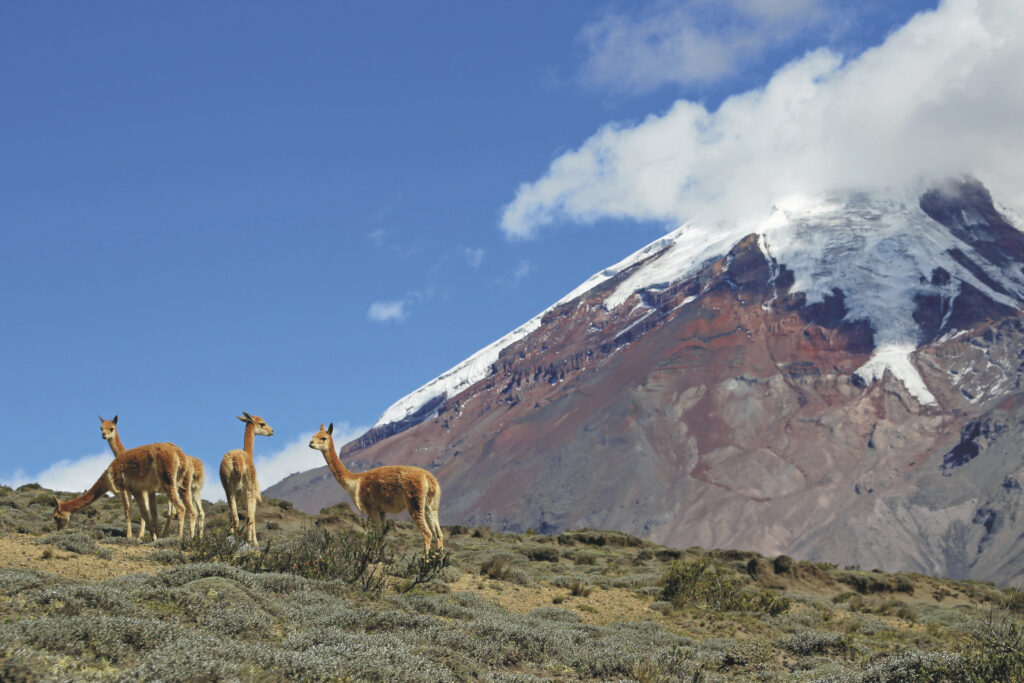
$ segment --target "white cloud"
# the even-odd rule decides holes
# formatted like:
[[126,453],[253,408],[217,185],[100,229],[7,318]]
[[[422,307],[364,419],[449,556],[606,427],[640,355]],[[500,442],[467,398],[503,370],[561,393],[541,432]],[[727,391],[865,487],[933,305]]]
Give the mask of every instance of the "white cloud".
[[946,0],[936,11],[919,14],[880,45],[847,63],[829,50],[814,51],[779,70],[763,88],[732,96],[712,113],[696,102],[678,100],[668,111],[633,125],[607,124],[577,149],[557,157],[542,179],[520,186],[513,201],[504,210],[501,226],[510,237],[531,237],[541,225],[561,220],[588,222],[607,217],[657,221],[676,225],[690,219],[736,220],[766,212],[776,197],[846,188],[868,188],[968,173],[976,175],[1006,204],[1024,205],[1018,162],[1024,151],[1024,92],[1019,78],[1024,71],[1024,4],[1018,0]]
[[28,483],[36,482],[44,487],[56,491],[81,492],[89,489],[98,479],[113,459],[113,455],[108,452],[85,456],[77,460],[65,459],[52,464],[38,474],[32,475],[23,470],[17,471],[12,478],[12,486],[16,487]]
[[[34,475],[22,470],[16,472],[7,480],[14,488],[27,483],[36,482],[48,489],[78,493],[88,490],[98,479],[114,458],[110,453],[84,456],[77,460],[63,460],[50,465],[44,470]],[[261,489],[265,489],[293,473],[305,471],[323,466],[325,462],[321,453],[308,447],[313,431],[298,436],[282,449],[265,456],[256,453],[254,460]],[[202,493],[203,500],[215,502],[226,500],[219,478],[219,459],[214,463],[204,461],[206,477]],[[344,422],[335,424],[334,433],[335,444],[339,447],[360,436],[367,431],[368,427],[354,426]]]
[[368,310],[367,315],[372,321],[381,322],[399,321],[405,318],[408,314],[405,300],[393,300],[391,301],[380,301],[372,303]]
[[485,254],[485,250],[481,248],[462,247],[461,252],[469,266],[473,268],[479,268],[483,262]]
[[736,73],[768,49],[784,43],[835,16],[824,8],[824,0],[689,0],[681,3],[662,2],[642,9],[635,15],[608,14],[582,28],[579,39],[586,45],[588,56],[581,70],[581,79],[585,84],[614,89],[645,92],[666,84],[682,85],[713,82]]
[[516,285],[528,276],[533,270],[533,265],[528,261],[524,260],[519,262],[512,276],[512,284]]

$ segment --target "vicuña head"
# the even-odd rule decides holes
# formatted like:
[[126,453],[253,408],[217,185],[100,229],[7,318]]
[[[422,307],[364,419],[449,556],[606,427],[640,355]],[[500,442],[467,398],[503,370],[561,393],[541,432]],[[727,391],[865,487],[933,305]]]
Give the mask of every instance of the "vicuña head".
[[438,510],[441,492],[439,483],[433,474],[421,468],[412,466],[381,466],[362,473],[354,473],[348,470],[338,457],[333,440],[333,422],[326,429],[321,422],[319,431],[312,437],[308,447],[322,452],[329,468],[336,479],[349,495],[358,511],[368,516],[371,523],[383,527],[386,513],[398,513],[406,509],[424,538],[425,552],[429,554],[432,540],[436,543],[437,551],[443,550],[443,536],[438,519]]
[[116,413],[112,420],[105,420],[102,416],[98,416],[101,422],[101,435],[104,440],[110,443],[117,438],[117,427],[118,417]]
[[243,416],[235,416],[241,421],[253,425],[255,435],[268,436],[273,436],[274,432],[273,428],[262,418],[258,416],[252,416],[243,410]]

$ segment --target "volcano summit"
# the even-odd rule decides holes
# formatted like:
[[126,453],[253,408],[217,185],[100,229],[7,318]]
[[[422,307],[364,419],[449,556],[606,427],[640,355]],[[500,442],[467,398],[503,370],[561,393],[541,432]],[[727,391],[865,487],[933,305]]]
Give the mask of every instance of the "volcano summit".
[[[1019,216],[996,205],[980,182],[966,177],[925,191],[840,193],[820,198],[790,197],[762,221],[733,225],[688,224],[596,275],[540,315],[391,406],[371,430],[342,449],[340,458],[355,469],[385,464],[413,464],[432,470],[444,486],[441,522],[549,532],[584,526],[621,530],[671,545],[742,548],[809,559],[1013,583],[1024,581],[1023,548],[1024,458],[1019,449],[1024,411],[1021,375],[1024,365],[1024,237]],[[325,468],[290,476],[266,492],[314,511],[345,498]]]

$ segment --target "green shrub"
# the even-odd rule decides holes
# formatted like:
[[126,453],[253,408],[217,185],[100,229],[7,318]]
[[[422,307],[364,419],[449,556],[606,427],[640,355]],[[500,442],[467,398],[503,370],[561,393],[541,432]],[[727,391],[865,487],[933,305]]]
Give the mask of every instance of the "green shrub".
[[742,609],[746,603],[740,591],[739,581],[721,568],[701,560],[682,563],[674,562],[667,571],[663,580],[664,586],[661,598],[678,606],[689,605],[703,606],[714,611],[726,611]]
[[775,573],[780,574],[788,573],[793,566],[793,562],[792,558],[786,555],[778,555],[772,562]]
[[774,616],[790,609],[790,600],[768,590],[754,594],[744,593],[740,580],[727,569],[702,560],[681,563],[675,561],[662,578],[663,587],[660,598],[677,606],[693,605],[707,608],[713,611],[748,611],[764,613]]
[[322,581],[339,580],[365,591],[379,594],[383,589],[388,571],[394,562],[394,553],[385,538],[390,526],[373,527],[366,533],[354,530],[335,533],[315,525],[306,528],[296,540],[276,545],[269,542],[258,552],[248,552],[235,556],[233,562],[250,571],[288,573]]
[[451,555],[447,550],[426,555],[417,554],[411,557],[397,574],[406,580],[398,591],[404,593],[408,592],[418,585],[429,583],[442,577],[445,569],[451,566]]
[[54,505],[52,494],[44,493],[40,493],[31,498],[27,504],[29,507],[36,506],[53,507]]
[[557,547],[548,545],[531,545],[521,548],[517,548],[517,551],[525,556],[532,561],[558,562],[559,556]]
[[803,656],[816,654],[845,653],[849,646],[845,635],[831,632],[813,631],[808,631],[799,632],[781,642],[780,647],[794,654]]
[[496,555],[486,560],[481,564],[480,571],[481,575],[487,576],[489,578],[497,580],[504,580],[511,569],[511,566],[506,558]]
[[861,594],[866,594],[884,592],[900,592],[911,594],[915,591],[912,582],[904,575],[889,576],[885,575],[876,575],[876,573],[846,571],[839,574],[837,579],[848,585]]
[[42,538],[37,541],[38,544],[50,544],[54,545],[59,549],[80,554],[97,554],[99,550],[98,544],[92,537],[80,532],[61,531]]
[[776,616],[789,610],[791,606],[791,600],[771,590],[764,590],[754,595],[747,597],[747,601],[746,610],[767,614],[771,616]]
[[594,587],[580,580],[575,580],[569,584],[570,594],[575,597],[588,597],[593,591]]

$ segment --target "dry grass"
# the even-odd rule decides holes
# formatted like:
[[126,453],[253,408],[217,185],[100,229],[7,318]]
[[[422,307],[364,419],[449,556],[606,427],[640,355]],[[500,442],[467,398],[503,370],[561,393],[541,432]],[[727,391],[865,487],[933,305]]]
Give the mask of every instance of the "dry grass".
[[614,532],[580,530],[553,536],[497,533],[487,529],[445,528],[451,563],[425,575],[419,535],[408,522],[395,525],[365,569],[385,580],[362,585],[343,564],[359,554],[366,537],[360,520],[343,504],[309,516],[277,501],[266,501],[258,511],[261,550],[249,550],[227,536],[226,506],[207,504],[207,539],[201,544],[125,542],[119,502],[101,501],[73,518],[71,528],[57,535],[52,528],[47,490],[0,488],[0,680],[96,679],[329,680],[789,680],[876,681],[1011,680],[1024,674],[1021,595],[986,584],[848,570],[737,551],[674,550]]

